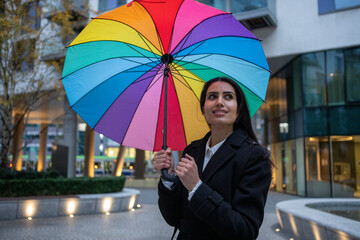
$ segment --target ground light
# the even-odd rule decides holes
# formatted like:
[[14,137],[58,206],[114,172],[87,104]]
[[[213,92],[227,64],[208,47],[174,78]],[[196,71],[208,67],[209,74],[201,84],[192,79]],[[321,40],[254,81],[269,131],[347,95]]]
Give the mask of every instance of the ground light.
[[34,209],[35,211],[33,204],[29,204],[26,208],[26,215],[28,216],[27,218],[28,220],[32,220],[32,217],[34,213]]
[[113,199],[111,198],[107,198],[103,200],[103,211],[104,211],[106,215],[110,215],[110,210],[112,206],[113,202]]
[[129,209],[133,209],[134,205],[135,205],[136,197],[134,194],[133,196],[131,196],[129,203],[128,209],[131,210]]
[[74,213],[76,208],[76,204],[75,201],[69,201],[67,204],[67,212],[71,218],[74,217]]

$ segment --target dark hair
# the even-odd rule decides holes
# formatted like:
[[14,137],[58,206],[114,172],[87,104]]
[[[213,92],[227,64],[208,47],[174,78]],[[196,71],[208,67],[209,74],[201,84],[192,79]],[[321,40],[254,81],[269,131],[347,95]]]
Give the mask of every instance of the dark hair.
[[237,102],[238,108],[238,116],[233,126],[233,130],[239,129],[243,129],[247,133],[249,137],[258,143],[258,140],[253,130],[251,122],[251,119],[247,102],[245,96],[245,95],[239,85],[233,80],[229,78],[225,77],[219,77],[211,79],[204,84],[203,89],[201,93],[200,102],[201,111],[203,112],[203,108],[205,103],[207,91],[211,84],[212,84],[219,81],[228,83],[234,88],[236,95]]

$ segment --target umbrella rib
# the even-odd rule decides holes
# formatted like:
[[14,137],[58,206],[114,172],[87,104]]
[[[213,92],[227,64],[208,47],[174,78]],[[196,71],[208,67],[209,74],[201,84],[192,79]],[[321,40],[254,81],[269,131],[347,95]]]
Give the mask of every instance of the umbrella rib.
[[[150,57],[148,57],[136,49],[131,46],[131,44],[123,42],[127,45],[127,46],[137,52],[144,57],[155,63]],[[153,52],[152,52],[150,47],[147,44],[142,37],[140,33],[137,34],[140,36],[140,37],[144,42],[149,49],[151,53],[155,56],[156,59],[160,60],[158,56],[159,55],[157,55]]]
[[[234,78],[223,72],[221,70],[215,69],[216,70],[228,77],[232,79],[238,83],[240,84],[247,89],[257,97],[263,101],[263,102],[265,101],[254,92],[245,85]],[[207,69],[187,69],[190,70],[209,70]],[[197,63],[197,65],[201,65],[199,64]],[[201,66],[203,66],[202,64]],[[205,65],[204,67],[206,67]],[[269,71],[268,69],[267,71]]]
[[[207,54],[203,56],[201,56],[198,58],[191,61],[187,61],[183,64],[178,64],[179,61],[180,63],[180,60],[177,62],[178,65],[182,67],[183,67],[188,64],[193,63],[196,61],[206,58],[212,55],[213,54]],[[182,59],[186,57],[185,55]]]
[[179,11],[180,11],[180,9],[184,2],[184,0],[182,0],[181,4],[179,6],[175,15],[175,18],[173,23],[172,26],[171,34],[168,48],[168,52],[170,52],[173,38],[175,23],[177,19]]
[[[147,63],[145,64],[141,62],[133,60],[134,59],[130,59],[127,57],[122,57],[119,59],[124,59],[128,61],[140,64],[144,66],[155,67],[151,65],[150,65]],[[160,62],[157,61],[154,61],[150,58],[146,58],[148,59],[153,63],[155,63],[156,65]]]
[[[127,72],[145,72],[143,71],[131,71],[127,70],[113,75],[112,76],[107,78],[107,79],[95,86],[80,98],[73,104],[69,107],[73,107],[75,105],[82,99],[86,96],[92,91],[102,84],[106,82],[106,81],[119,74],[121,74]],[[151,70],[147,71],[144,73],[148,72],[151,72]],[[133,68],[135,68],[139,67],[137,66],[135,67]],[[158,65],[155,67],[152,68],[156,68]],[[156,75],[155,73],[154,77]],[[131,85],[130,83],[129,87]]]
[[[185,43],[189,38],[191,34],[195,29],[196,28],[201,24],[206,21],[214,17],[216,17],[222,15],[231,15],[231,13],[223,12],[225,13],[218,14],[213,16],[207,17],[209,18],[204,19],[193,27],[186,36],[182,39],[181,40],[179,43],[183,41],[184,40],[184,42],[181,47],[179,51],[178,52],[178,53],[183,50],[182,48],[185,44]],[[178,45],[174,48],[174,50],[176,49]],[[183,39],[187,38],[186,40]]]
[[[134,82],[133,83],[128,85],[127,88],[122,91],[115,99],[115,101],[112,102],[109,107],[105,110],[103,114],[99,119],[96,124],[95,124],[93,129],[95,129],[98,124],[107,112],[116,101],[121,95],[124,92],[132,85],[135,83],[135,84],[148,79],[153,77],[157,75],[155,74],[153,75],[152,75],[148,77],[147,77],[140,81]],[[129,128],[128,129],[127,127],[126,133],[125,131],[124,137],[122,141],[122,143],[124,139]],[[129,124],[129,125],[128,128],[129,127],[131,123],[131,120]],[[140,105],[141,100],[140,99],[139,103]],[[135,115],[136,111],[136,109],[134,112]],[[145,74],[148,72],[143,73]],[[137,109],[139,105],[136,108]],[[131,119],[133,119],[132,117]]]
[[[131,124],[138,109],[144,96],[147,91],[148,88],[151,83],[152,82],[150,82],[143,95],[142,95],[140,100],[133,114],[133,116],[132,116],[127,128],[126,127],[126,132],[125,130],[124,136],[121,143],[121,146],[126,136]],[[156,73],[154,76],[150,76],[152,77],[156,76]],[[146,79],[150,78],[151,77],[147,77]],[[99,120],[98,122],[100,122]]]
[[[186,76],[181,75],[183,74],[172,72],[173,75],[177,75],[181,76],[185,78],[185,77],[192,80],[199,82],[204,82],[200,80],[192,77]],[[176,70],[179,71],[181,70]]]
[[177,63],[182,60],[187,56],[189,55],[203,44],[206,42],[204,41],[202,42],[196,47],[186,55],[182,56],[178,61],[177,59],[175,63]]
[[[158,79],[154,81],[154,83],[150,85],[149,86],[146,91],[146,92],[150,90],[155,84],[157,82],[161,79],[162,76],[164,76],[164,72],[162,71],[160,74]],[[157,70],[158,74],[159,72],[159,70],[161,69]]]
[[144,39],[142,35],[138,32],[138,34],[148,48],[153,55],[159,60],[160,60],[159,56],[153,52],[147,43]]
[[[180,80],[181,79],[177,77],[175,73],[174,75],[172,72],[173,79],[174,77],[177,81],[178,79],[178,83],[179,82],[184,85],[184,86],[190,90],[192,90],[191,87],[188,86]],[[178,74],[178,75],[182,76],[179,74]]]
[[[212,54],[207,54],[204,56],[203,56],[191,61],[186,61],[183,65],[179,64],[179,66],[183,66],[182,67],[189,63],[193,63],[198,60],[209,57],[209,56],[213,55],[217,55],[229,57],[235,58],[241,60],[245,62],[247,62],[265,70],[271,73],[271,70],[268,69],[255,63],[245,59],[238,57],[224,54],[214,53],[210,53]],[[201,69],[193,69],[196,70],[203,70]],[[183,57],[189,56],[187,55]],[[194,54],[193,56],[195,56]],[[197,62],[196,64],[198,64]]]
[[184,46],[186,42],[190,37],[194,29],[194,27],[186,36],[184,41],[183,42],[183,43],[179,51],[174,55],[174,60],[176,58],[178,54],[182,51],[182,47]]
[[[178,96],[180,95],[177,94],[177,90],[175,86],[174,80],[172,77],[172,81],[170,81],[173,86],[173,88],[176,94],[175,94],[177,99],[178,105],[180,111],[180,115],[183,129],[184,132],[183,132],[185,139],[185,145],[187,142],[187,138],[185,130],[183,116],[181,112],[182,112],[182,110],[180,106],[180,101]],[[193,92],[195,95],[194,91],[192,91],[192,89],[187,86],[181,81],[176,77],[172,75],[176,79],[181,83],[183,84]]]

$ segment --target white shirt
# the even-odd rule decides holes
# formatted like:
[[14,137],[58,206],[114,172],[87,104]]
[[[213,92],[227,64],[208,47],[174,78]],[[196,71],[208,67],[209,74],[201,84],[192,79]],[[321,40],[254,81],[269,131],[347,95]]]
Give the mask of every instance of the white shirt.
[[[203,167],[202,171],[204,171],[204,170],[212,157],[225,141],[226,139],[218,143],[212,147],[210,147],[210,142],[211,136],[210,136],[206,144],[205,149],[205,153]],[[189,192],[188,198],[189,202],[195,192],[201,184],[202,182],[200,179],[199,181],[192,190],[192,191]],[[169,181],[162,179],[162,184],[163,182],[164,186],[170,190],[173,183]]]

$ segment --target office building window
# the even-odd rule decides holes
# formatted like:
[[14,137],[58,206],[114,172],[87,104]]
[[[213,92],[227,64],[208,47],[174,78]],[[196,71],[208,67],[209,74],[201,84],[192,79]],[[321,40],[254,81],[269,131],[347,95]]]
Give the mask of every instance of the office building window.
[[302,56],[302,72],[304,104],[307,107],[321,106],[326,105],[326,99],[325,76],[325,56],[324,52],[319,52],[317,53],[312,53],[306,54]]
[[331,145],[331,149],[333,168],[333,197],[350,197],[359,196],[360,190],[360,167],[357,161],[360,155],[360,136],[331,136],[330,139]]
[[221,10],[226,11],[225,6],[225,1],[221,0],[199,0],[199,2],[200,2],[213,7]]
[[305,140],[306,179],[307,185],[307,197],[330,197],[331,195],[330,177],[329,150],[329,146],[328,137],[310,137]]
[[244,12],[261,8],[263,8],[267,7],[268,3],[268,0],[254,0],[250,1],[246,0],[233,0],[232,3],[232,11],[236,13],[240,12]]
[[318,10],[319,14],[322,14],[337,11],[352,8],[356,7],[360,7],[360,0],[318,0]]
[[328,105],[336,105],[345,103],[344,82],[344,58],[342,50],[335,50],[331,51],[326,51],[326,75],[327,85],[328,101]]
[[347,101],[351,102],[360,101],[360,96],[359,91],[360,93],[360,48],[352,48],[354,49],[349,49],[345,50],[345,61],[346,83],[346,93]]
[[99,10],[99,12],[103,12],[106,11],[111,10],[122,5],[126,4],[128,2],[125,0],[99,0],[99,6],[98,4]]
[[271,119],[278,118],[287,114],[286,87],[286,80],[283,76],[285,72],[281,72],[278,77],[275,77],[270,80],[268,88],[268,96],[267,100],[269,105],[269,108]]
[[22,18],[22,21],[23,23],[28,25],[31,29],[35,30],[39,30],[41,26],[41,10],[39,1],[31,1],[27,3],[24,3],[24,8],[26,12]]

